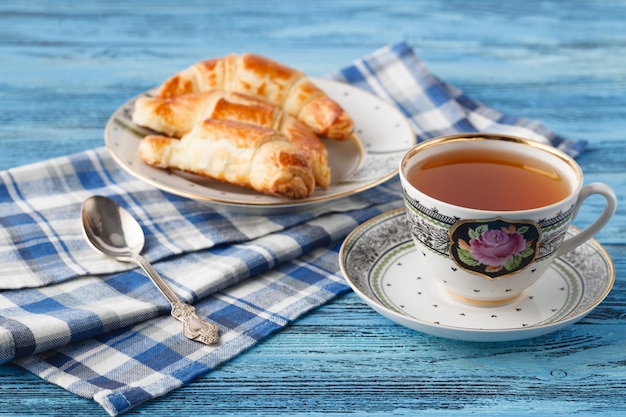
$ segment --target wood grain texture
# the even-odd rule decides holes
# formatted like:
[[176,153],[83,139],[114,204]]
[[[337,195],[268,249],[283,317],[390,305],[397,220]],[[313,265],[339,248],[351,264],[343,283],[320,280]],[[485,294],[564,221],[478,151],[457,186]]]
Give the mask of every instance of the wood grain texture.
[[[526,341],[488,344],[448,341],[415,332],[389,322],[364,305],[353,293],[321,307],[254,348],[193,383],[131,411],[126,415],[234,415],[238,416],[319,415],[387,416],[392,415],[623,415],[626,410],[626,98],[626,2],[618,0],[475,1],[414,0],[230,1],[29,1],[0,2],[0,170],[103,145],[103,128],[110,114],[125,101],[202,58],[246,51],[268,55],[316,76],[327,74],[386,44],[405,39],[433,73],[498,110],[539,120],[566,137],[588,139],[590,149],[578,158],[588,181],[605,181],[618,192],[618,215],[597,236],[615,262],[617,277],[615,287],[604,302],[581,322],[557,333]],[[12,365],[0,366],[0,415],[105,415],[92,400],[79,398]],[[592,199],[574,224],[585,226],[602,203]]]

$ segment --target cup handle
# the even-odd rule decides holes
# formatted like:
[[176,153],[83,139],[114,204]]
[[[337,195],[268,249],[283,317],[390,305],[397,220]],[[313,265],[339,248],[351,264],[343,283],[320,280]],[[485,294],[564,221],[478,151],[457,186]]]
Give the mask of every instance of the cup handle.
[[614,214],[616,210],[617,202],[616,194],[608,185],[601,183],[592,183],[583,187],[580,193],[574,209],[573,216],[575,218],[583,202],[591,195],[598,194],[604,197],[606,201],[606,205],[602,213],[593,223],[576,235],[563,241],[556,255],[561,256],[583,243],[592,237],[601,229],[605,226]]

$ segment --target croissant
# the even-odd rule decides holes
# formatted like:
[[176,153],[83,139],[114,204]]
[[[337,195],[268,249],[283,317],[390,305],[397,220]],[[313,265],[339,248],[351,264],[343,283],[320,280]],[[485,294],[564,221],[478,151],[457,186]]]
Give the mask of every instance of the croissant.
[[180,139],[155,135],[146,136],[140,141],[139,156],[146,163],[155,167],[176,169],[197,174],[232,184],[250,188],[263,193],[294,199],[306,198],[314,191],[315,183],[312,171],[306,160],[284,134],[274,130],[239,122],[211,119],[207,119],[198,124]]
[[332,139],[347,139],[353,135],[354,123],[350,116],[322,90],[317,87],[301,72],[259,55],[247,53],[240,55],[231,54],[225,57],[201,61],[176,74],[164,82],[157,92],[157,97],[166,98],[188,93],[213,90],[221,90],[246,94],[265,100],[281,108],[287,113],[311,128],[314,132]]
[[323,142],[306,126],[294,118],[286,114],[276,107],[262,100],[241,94],[213,90],[203,92],[186,94],[165,99],[148,97],[140,97],[136,100],[132,119],[134,123],[174,137],[181,137],[192,129],[195,124],[207,118],[238,121],[278,130],[287,135],[290,140],[303,154],[314,172],[316,184],[321,187],[327,187],[330,183],[331,175],[328,163],[328,152]]

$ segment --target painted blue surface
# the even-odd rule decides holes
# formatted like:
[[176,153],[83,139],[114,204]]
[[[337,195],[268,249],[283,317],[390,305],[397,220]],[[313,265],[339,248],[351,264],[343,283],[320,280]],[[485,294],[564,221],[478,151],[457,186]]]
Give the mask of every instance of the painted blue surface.
[[[615,219],[596,236],[614,260],[617,275],[614,290],[593,313],[571,328],[536,339],[512,343],[464,343],[435,338],[397,326],[373,312],[351,293],[317,310],[250,351],[186,387],[131,411],[128,415],[370,415],[622,415],[626,410],[626,82],[626,1],[526,1],[347,0],[301,1],[31,1],[0,2],[0,170],[103,145],[103,128],[110,114],[129,98],[157,84],[172,73],[203,58],[245,51],[262,53],[316,76],[331,73],[381,46],[401,40],[407,41],[433,73],[460,88],[468,95],[506,113],[537,119],[563,136],[589,140],[589,148],[578,160],[586,174],[586,182],[603,181],[617,190],[620,205]],[[0,366],[0,415],[104,415],[95,402],[77,397],[12,365]],[[592,199],[575,224],[588,224],[603,202]]]

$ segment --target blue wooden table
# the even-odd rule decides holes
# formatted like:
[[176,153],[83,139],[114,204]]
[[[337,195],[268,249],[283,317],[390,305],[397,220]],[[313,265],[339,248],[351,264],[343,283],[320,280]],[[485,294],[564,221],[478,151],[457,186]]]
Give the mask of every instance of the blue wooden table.
[[[203,58],[248,50],[269,56],[316,76],[327,74],[388,43],[407,40],[433,73],[496,109],[540,121],[564,136],[589,140],[589,149],[578,158],[588,181],[608,182],[617,192],[621,204],[613,221],[596,236],[615,262],[617,283],[605,301],[584,320],[559,332],[528,341],[480,344],[439,339],[403,328],[378,315],[352,293],[330,302],[217,370],[168,395],[133,410],[126,415],[370,415],[622,415],[626,410],[626,137],[626,2],[620,0],[522,1],[365,0],[271,1],[35,1],[4,1],[0,5],[0,170],[103,145],[103,128],[110,114],[129,98],[157,84],[172,73]],[[0,365],[0,415],[105,415],[95,401],[79,398],[10,364]],[[592,218],[583,214],[574,224],[584,226]]]

